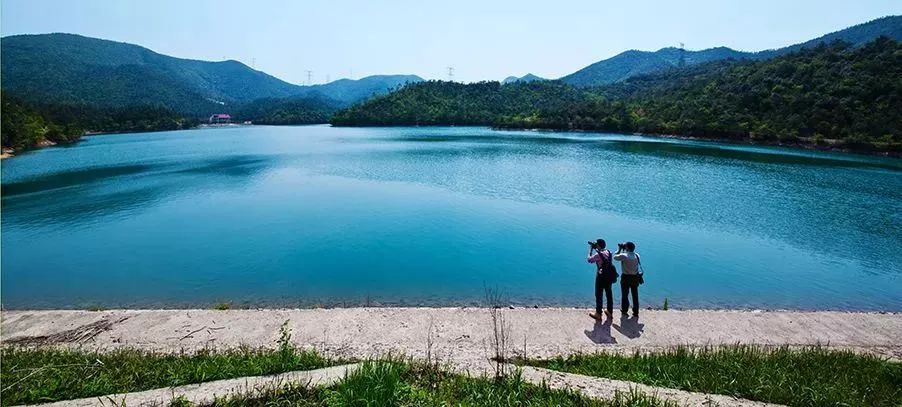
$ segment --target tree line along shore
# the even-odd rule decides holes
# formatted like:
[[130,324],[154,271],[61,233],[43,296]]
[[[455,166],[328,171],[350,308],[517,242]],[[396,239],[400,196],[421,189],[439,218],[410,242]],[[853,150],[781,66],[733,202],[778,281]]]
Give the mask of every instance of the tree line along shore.
[[[632,77],[622,82],[594,87],[579,87],[555,81],[457,83],[444,81],[426,81],[403,85],[384,95],[372,97],[347,107],[323,97],[283,98],[263,98],[235,107],[234,119],[262,124],[284,125],[328,123],[338,126],[413,126],[474,125],[513,129],[570,130],[649,134],[751,143],[776,144],[899,156],[902,152],[902,44],[884,36],[857,48],[839,41],[765,60],[722,60]],[[2,144],[6,152],[18,152],[50,143],[72,143],[88,132],[109,133],[173,130],[195,127],[206,119],[158,105],[111,107],[65,102],[39,102],[8,92],[2,92]]]

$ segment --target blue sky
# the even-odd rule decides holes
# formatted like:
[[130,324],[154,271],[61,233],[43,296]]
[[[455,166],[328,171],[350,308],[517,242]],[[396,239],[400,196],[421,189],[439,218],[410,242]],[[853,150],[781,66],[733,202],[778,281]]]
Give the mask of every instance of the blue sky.
[[886,15],[902,13],[901,0],[655,1],[491,1],[396,1],[160,0],[2,0],[0,7],[0,30],[3,36],[27,33],[67,32],[138,44],[167,55],[206,60],[235,59],[293,83],[305,83],[310,69],[314,84],[349,76],[356,78],[372,74],[411,73],[427,78],[446,78],[448,65],[455,67],[455,79],[465,81],[496,79],[530,72],[553,79],[628,49],[654,50],[684,42],[689,50],[723,45],[740,50],[759,50],[784,46]]

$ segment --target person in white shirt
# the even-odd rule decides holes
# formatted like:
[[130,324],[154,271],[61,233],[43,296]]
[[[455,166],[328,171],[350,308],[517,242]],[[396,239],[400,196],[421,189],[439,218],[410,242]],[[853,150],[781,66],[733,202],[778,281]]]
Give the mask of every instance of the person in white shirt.
[[635,245],[632,241],[618,244],[618,251],[614,254],[613,259],[621,262],[621,311],[623,316],[626,316],[630,306],[628,295],[632,294],[632,303],[633,317],[638,318],[639,310],[639,306],[638,289],[640,281],[640,260],[639,256],[635,251]]

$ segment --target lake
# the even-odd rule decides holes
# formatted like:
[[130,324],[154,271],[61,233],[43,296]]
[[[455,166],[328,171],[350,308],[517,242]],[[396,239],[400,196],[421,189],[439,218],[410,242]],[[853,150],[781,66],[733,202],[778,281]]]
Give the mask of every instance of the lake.
[[593,267],[585,262],[588,239],[636,242],[647,275],[640,290],[644,306],[661,307],[666,297],[672,308],[902,310],[902,160],[799,150],[609,134],[496,131],[485,128],[359,128],[250,126],[170,132],[93,136],[73,146],[37,150],[2,162],[2,305],[6,308],[167,307],[207,306],[226,301],[238,306],[479,305],[487,288],[498,289],[516,306],[593,306]]

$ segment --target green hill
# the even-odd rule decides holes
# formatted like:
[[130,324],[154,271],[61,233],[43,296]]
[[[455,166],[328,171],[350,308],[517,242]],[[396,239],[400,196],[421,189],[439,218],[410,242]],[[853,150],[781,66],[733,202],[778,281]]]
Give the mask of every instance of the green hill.
[[120,106],[146,104],[160,104],[182,112],[206,114],[220,106],[229,106],[264,97],[286,97],[299,92],[298,87],[248,67],[236,61],[210,62],[175,58],[159,54],[139,46],[68,34],[10,36],[2,39],[2,89],[22,95],[28,95],[28,99],[64,103],[82,103],[103,106]]
[[336,125],[373,126],[406,125],[491,125],[501,116],[546,109],[562,109],[584,99],[586,91],[554,81],[516,82],[504,85],[498,82],[482,82],[467,84],[443,81],[427,81],[410,85],[389,94],[371,99],[336,113],[330,122]]
[[332,121],[335,125],[490,125],[502,127],[599,130],[683,135],[708,138],[760,141],[778,140],[789,143],[829,143],[834,140],[848,148],[898,151],[902,145],[902,44],[882,36],[871,43],[857,47],[841,43],[825,45],[761,61],[717,61],[631,78],[623,82],[597,88],[575,87],[559,81],[520,83],[502,86],[496,82],[465,84],[431,81],[408,86],[396,92],[367,101],[335,114]]
[[281,99],[319,94],[345,104],[350,104],[371,96],[385,93],[406,83],[420,81],[419,77],[408,75],[386,75],[369,77],[358,80],[341,80],[322,85],[302,86],[291,84],[235,61],[210,62],[170,57],[136,45],[68,34],[5,36],[0,43],[2,55],[0,78],[4,91],[9,91],[33,101],[117,107],[136,105],[161,105],[179,112],[201,116],[220,111],[230,111],[257,99]]
[[250,120],[255,124],[276,125],[289,125],[327,123],[334,112],[344,106],[341,102],[314,93],[302,97],[280,98],[262,98],[245,104],[238,108],[231,116],[240,121]]
[[501,81],[502,84],[509,84],[517,82],[523,82],[542,81],[547,80],[541,77],[528,73],[522,77],[510,76]]
[[613,57],[595,63],[561,78],[563,82],[577,86],[598,86],[622,81],[635,76],[680,67],[727,59],[750,59],[754,60],[767,59],[808,48],[812,48],[822,43],[841,41],[857,46],[863,45],[883,35],[902,42],[902,16],[888,16],[841,30],[806,42],[778,49],[758,52],[748,52],[738,51],[725,47],[720,47],[697,51],[683,50],[671,47],[652,52],[632,50],[621,53]]

